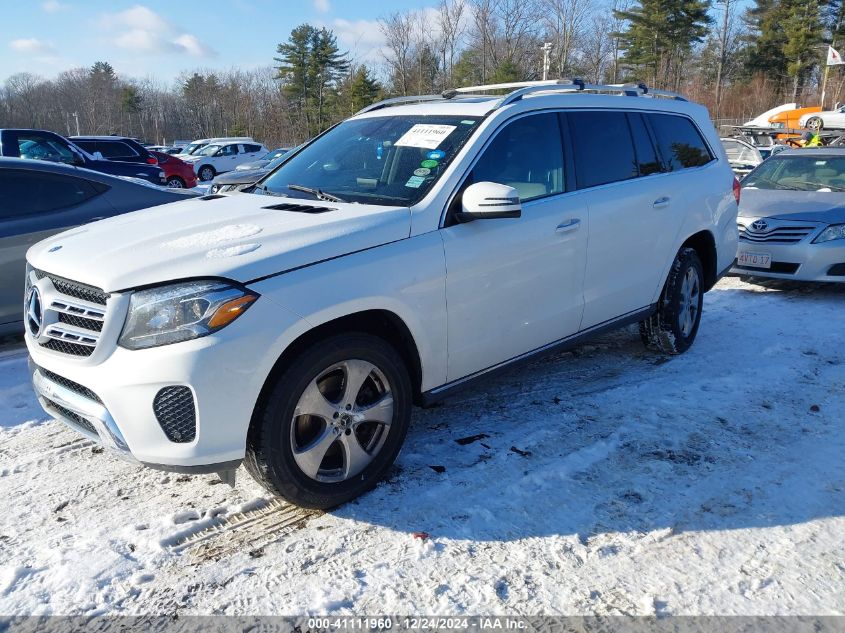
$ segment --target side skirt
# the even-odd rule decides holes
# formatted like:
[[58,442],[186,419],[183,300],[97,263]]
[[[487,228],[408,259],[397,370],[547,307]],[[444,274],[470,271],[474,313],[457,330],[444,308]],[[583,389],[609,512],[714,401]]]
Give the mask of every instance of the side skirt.
[[421,394],[420,400],[422,407],[428,407],[443,400],[464,388],[475,384],[483,378],[488,378],[527,362],[572,348],[598,335],[641,321],[650,316],[657,310],[657,303],[645,308],[628,313],[618,318],[606,321],[569,337],[564,338],[531,351],[512,358],[495,365],[433,389]]

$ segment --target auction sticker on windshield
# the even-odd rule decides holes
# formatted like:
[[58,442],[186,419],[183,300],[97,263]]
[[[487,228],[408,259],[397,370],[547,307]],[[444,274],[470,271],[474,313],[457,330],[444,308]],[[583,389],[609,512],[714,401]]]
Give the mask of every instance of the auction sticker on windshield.
[[766,253],[743,251],[739,251],[737,255],[737,265],[742,266],[769,269],[771,268],[771,253]]
[[430,149],[436,149],[439,145],[450,133],[456,129],[457,126],[432,124],[415,124],[395,142],[395,146],[406,146]]

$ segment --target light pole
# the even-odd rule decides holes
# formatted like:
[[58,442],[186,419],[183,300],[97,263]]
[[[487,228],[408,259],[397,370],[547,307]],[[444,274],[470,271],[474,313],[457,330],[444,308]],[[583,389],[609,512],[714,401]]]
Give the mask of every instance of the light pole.
[[550,53],[553,46],[551,42],[546,42],[540,47],[543,52],[543,69],[542,78],[544,81],[547,80],[548,71],[550,66]]

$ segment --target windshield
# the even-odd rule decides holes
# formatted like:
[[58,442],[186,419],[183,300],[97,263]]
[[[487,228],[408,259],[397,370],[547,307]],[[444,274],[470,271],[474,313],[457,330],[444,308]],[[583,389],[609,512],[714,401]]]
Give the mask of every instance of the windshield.
[[222,145],[212,144],[213,145],[208,145],[203,148],[195,153],[195,155],[202,156],[212,156],[218,152],[222,147]]
[[764,162],[747,176],[742,183],[744,188],[813,191],[829,192],[834,191],[840,192],[845,191],[845,156],[805,155],[807,156],[773,156]]
[[381,205],[412,206],[426,194],[479,123],[479,117],[406,115],[349,120],[330,130],[289,159],[257,187],[255,192],[297,197],[314,197],[307,192],[290,190],[289,184],[314,189],[349,202],[360,202]]
[[181,151],[181,153],[186,154],[194,154],[198,150],[206,146],[206,143],[193,143],[184,147]]

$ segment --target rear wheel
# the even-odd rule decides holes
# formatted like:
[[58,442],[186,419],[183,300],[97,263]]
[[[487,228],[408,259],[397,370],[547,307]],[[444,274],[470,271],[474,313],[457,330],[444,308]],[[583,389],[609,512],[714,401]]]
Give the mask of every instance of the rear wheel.
[[819,131],[823,129],[823,120],[817,116],[813,116],[808,119],[806,123],[806,128],[815,132]]
[[251,475],[270,491],[302,507],[327,509],[351,500],[374,486],[394,462],[406,435],[410,416],[411,388],[409,375],[399,354],[382,339],[362,332],[329,338],[300,355],[283,371],[254,417],[248,440],[245,464]]
[[199,179],[204,182],[212,180],[216,174],[214,168],[208,165],[205,165],[200,168],[198,172]]
[[170,188],[185,188],[186,186],[185,182],[178,176],[172,176],[167,179],[167,186]]
[[649,348],[666,354],[675,355],[685,352],[692,344],[697,334],[700,322],[703,303],[703,268],[696,251],[691,248],[682,248],[676,256],[671,268],[656,312],[649,318],[640,322],[640,334],[645,345]]

